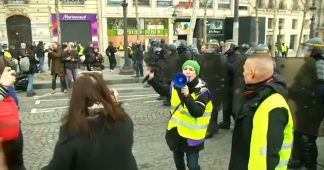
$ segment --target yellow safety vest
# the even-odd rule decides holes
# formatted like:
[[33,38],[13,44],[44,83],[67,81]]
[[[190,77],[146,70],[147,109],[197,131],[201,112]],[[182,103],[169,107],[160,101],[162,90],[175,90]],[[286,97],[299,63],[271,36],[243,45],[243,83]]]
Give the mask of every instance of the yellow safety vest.
[[[175,88],[173,87],[172,86],[171,95],[171,108],[170,113],[174,113],[173,114],[170,119],[168,125],[167,130],[171,130],[172,128],[177,127],[177,130],[180,136],[181,136],[188,139],[199,140],[204,139],[206,135],[207,129],[210,119],[213,106],[211,100],[206,104],[204,114],[200,117],[196,118],[192,117],[184,103],[184,106],[180,105],[181,101]],[[195,101],[199,96],[193,93],[191,95]],[[208,89],[207,88],[202,86],[200,87],[202,92]],[[202,83],[200,79],[198,85]]]
[[288,161],[290,157],[292,144],[293,140],[293,123],[291,113],[288,105],[285,99],[279,94],[275,93],[270,96],[262,102],[256,111],[253,120],[253,127],[250,146],[250,153],[248,167],[249,170],[267,170],[267,137],[269,116],[269,112],[273,109],[282,107],[288,109],[288,122],[284,130],[284,136],[283,143],[279,152],[280,160],[278,164],[275,169],[278,170],[286,170],[287,168]]
[[78,45],[80,49],[79,53],[78,51],[78,56],[82,56],[83,54],[84,49],[82,45]]
[[287,47],[288,46],[282,45],[281,48],[282,52],[286,52],[288,50]]
[[11,53],[7,51],[4,51],[4,57],[8,59],[11,59],[12,57]]

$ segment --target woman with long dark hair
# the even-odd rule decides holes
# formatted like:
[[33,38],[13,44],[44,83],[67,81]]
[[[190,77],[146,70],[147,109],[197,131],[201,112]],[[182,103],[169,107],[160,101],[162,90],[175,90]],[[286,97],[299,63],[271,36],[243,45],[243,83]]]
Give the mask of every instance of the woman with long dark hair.
[[133,137],[133,124],[131,119],[123,110],[118,101],[118,95],[117,91],[112,92],[106,86],[102,77],[99,73],[88,72],[80,74],[74,85],[70,102],[70,106],[67,114],[63,119],[63,124],[60,129],[59,138],[55,148],[53,157],[47,168],[51,170],[94,170],[113,170],[117,169],[128,170],[137,170],[136,162],[132,153]]

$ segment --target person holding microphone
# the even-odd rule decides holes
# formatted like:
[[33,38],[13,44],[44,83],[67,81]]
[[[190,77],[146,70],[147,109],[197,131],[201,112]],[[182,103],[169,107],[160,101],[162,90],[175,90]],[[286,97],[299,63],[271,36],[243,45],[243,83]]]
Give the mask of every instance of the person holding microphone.
[[182,72],[188,81],[182,88],[177,87],[177,76],[173,81],[169,87],[166,85],[160,83],[154,75],[154,72],[147,72],[148,82],[159,94],[165,96],[170,95],[171,100],[170,119],[168,123],[166,134],[166,141],[170,149],[173,153],[174,160],[177,170],[185,170],[184,156],[186,153],[187,165],[190,170],[201,170],[198,159],[199,159],[199,152],[204,148],[204,144],[206,133],[210,118],[213,106],[211,100],[211,96],[209,91],[206,87],[206,84],[198,77],[200,70],[199,64],[193,60],[187,60],[182,66]]

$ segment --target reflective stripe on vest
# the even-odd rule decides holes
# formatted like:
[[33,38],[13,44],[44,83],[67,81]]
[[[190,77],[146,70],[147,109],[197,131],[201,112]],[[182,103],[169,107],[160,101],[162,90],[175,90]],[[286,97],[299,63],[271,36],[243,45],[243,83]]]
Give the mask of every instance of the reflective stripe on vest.
[[[207,129],[209,123],[212,110],[213,107],[211,101],[208,102],[205,107],[205,111],[203,115],[200,117],[196,118],[192,117],[187,108],[185,105],[177,107],[181,102],[177,92],[175,88],[171,87],[171,108],[170,113],[173,114],[170,119],[168,125],[167,130],[171,130],[172,128],[177,127],[177,132],[178,130],[179,135],[185,138],[196,140],[200,140],[205,138],[206,133]],[[190,95],[192,96],[194,100],[198,98],[198,96],[193,93]]]
[[284,108],[288,110],[288,122],[284,130],[284,136],[283,143],[279,152],[280,159],[278,165],[276,166],[276,170],[282,170],[287,169],[287,164],[290,157],[293,138],[293,123],[291,113],[288,105],[284,98],[280,94],[276,93],[270,96],[263,101],[258,108],[255,113],[253,119],[253,128],[251,138],[250,149],[250,153],[248,167],[249,170],[267,170],[267,137],[269,116],[269,112],[275,108]]

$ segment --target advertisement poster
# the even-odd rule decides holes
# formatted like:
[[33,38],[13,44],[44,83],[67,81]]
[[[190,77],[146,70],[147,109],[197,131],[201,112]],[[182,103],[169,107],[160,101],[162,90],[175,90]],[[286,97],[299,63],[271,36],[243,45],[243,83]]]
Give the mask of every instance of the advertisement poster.
[[176,22],[175,25],[175,34],[178,35],[187,35],[189,33],[190,23],[191,22]]

